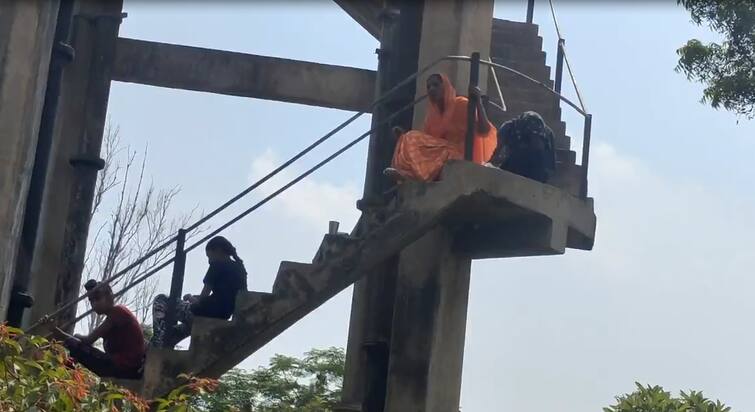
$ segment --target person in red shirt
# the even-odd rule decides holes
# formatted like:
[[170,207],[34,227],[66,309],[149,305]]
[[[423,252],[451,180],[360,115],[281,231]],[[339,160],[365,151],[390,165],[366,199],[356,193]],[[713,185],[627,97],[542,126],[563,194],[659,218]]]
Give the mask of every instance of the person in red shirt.
[[[98,282],[90,279],[85,285],[91,307],[97,314],[106,316],[105,320],[88,335],[69,335],[56,327],[56,332],[64,338],[64,345],[69,351],[73,359],[99,376],[128,379],[136,379],[141,377],[146,349],[146,344],[142,329],[137,319],[129,309],[122,305],[115,305],[113,292],[108,284]],[[104,352],[92,346],[99,338],[103,339]]]

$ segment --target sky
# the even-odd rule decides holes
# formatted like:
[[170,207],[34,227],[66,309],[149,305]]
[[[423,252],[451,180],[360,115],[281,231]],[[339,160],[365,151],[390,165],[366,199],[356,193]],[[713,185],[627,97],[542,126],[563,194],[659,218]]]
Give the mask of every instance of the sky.
[[[689,39],[716,40],[707,28],[695,27],[676,2],[556,2],[559,23],[580,90],[593,117],[590,188],[599,220],[595,248],[590,253],[570,250],[563,256],[477,261],[473,263],[462,389],[463,412],[516,411],[598,412],[619,394],[633,390],[635,381],[661,385],[671,391],[698,389],[731,405],[735,411],[755,410],[751,386],[755,380],[755,335],[751,319],[755,312],[752,239],[755,228],[752,154],[755,150],[755,122],[701,104],[702,87],[674,72],[676,49]],[[148,146],[148,174],[158,187],[181,187],[174,211],[210,210],[350,116],[349,112],[267,101],[116,83],[111,88],[109,115],[112,122],[120,126],[123,140],[136,150]],[[126,1],[121,36],[374,69],[376,41],[331,1],[183,3]],[[225,232],[247,264],[251,290],[270,291],[280,260],[310,262],[331,219],[349,229],[359,216],[354,204],[361,194],[367,148],[364,142]],[[351,295],[348,288],[241,364],[248,369],[265,364],[274,353],[299,355],[312,348],[346,345]],[[216,226],[369,128],[367,115],[214,222]],[[535,15],[551,67],[557,38],[546,5],[539,1]],[[185,290],[199,290],[207,262],[200,252],[189,257]],[[495,17],[523,21],[525,1],[496,1]],[[564,108],[569,134],[581,136],[580,119]],[[162,272],[159,288],[167,293],[170,274]]]

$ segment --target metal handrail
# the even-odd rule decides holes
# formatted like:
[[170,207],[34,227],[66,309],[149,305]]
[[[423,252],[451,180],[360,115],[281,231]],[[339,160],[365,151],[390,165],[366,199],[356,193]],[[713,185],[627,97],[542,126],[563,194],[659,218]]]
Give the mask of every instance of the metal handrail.
[[569,62],[564,43],[564,38],[561,33],[556,14],[554,5],[552,0],[548,0],[554,26],[559,40],[558,45],[558,52],[562,56],[565,63],[578,99],[583,110],[587,111],[586,107],[583,100],[581,93],[577,85],[576,80]]
[[[288,183],[255,204],[202,238],[183,250],[183,254],[187,254],[208,240],[237,222],[282,193],[297,183],[313,173],[361,141],[380,128],[384,126],[394,119],[397,115],[407,110],[426,98],[427,96],[423,95],[396,111],[381,122],[377,124],[369,130],[347,144],[314,166],[290,181]],[[114,295],[119,296],[176,261],[175,257],[158,264],[154,267],[125,287]],[[64,326],[68,326],[76,323],[88,315],[92,313],[92,309],[90,309],[72,321],[65,324]]]
[[507,110],[507,106],[505,102],[500,84],[495,70],[492,66],[488,66],[496,88],[501,104],[501,107],[493,103],[493,105],[497,107],[504,112],[508,111]]
[[[589,114],[570,100],[554,90],[548,85],[514,69],[488,60],[480,60],[481,64],[490,66],[507,71],[525,79],[540,86],[569,105],[585,117]],[[440,60],[454,60],[469,61],[472,59],[467,56],[461,56],[451,55]]]

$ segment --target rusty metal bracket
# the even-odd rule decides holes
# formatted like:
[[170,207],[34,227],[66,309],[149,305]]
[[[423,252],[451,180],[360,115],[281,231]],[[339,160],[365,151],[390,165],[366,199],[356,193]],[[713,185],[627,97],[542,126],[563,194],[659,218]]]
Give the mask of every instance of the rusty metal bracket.
[[75,49],[69,44],[62,41],[59,41],[54,44],[53,48],[54,56],[59,62],[64,63],[69,63],[73,61],[75,57]]

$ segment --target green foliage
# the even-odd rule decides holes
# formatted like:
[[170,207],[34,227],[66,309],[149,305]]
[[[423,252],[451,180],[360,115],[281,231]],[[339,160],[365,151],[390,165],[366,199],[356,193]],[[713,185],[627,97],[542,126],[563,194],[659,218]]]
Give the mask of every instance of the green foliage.
[[635,392],[617,397],[617,404],[603,409],[604,412],[730,412],[731,408],[726,406],[719,401],[714,402],[704,397],[701,392],[693,391],[688,393],[680,392],[680,397],[676,398],[672,397],[670,393],[665,391],[659,386],[646,386],[636,383],[637,389]]
[[173,391],[168,397],[150,402],[140,398],[131,392],[103,380],[72,362],[64,348],[59,344],[38,336],[24,335],[20,330],[0,324],[0,412],[25,412],[29,411],[50,412],[146,412],[152,406],[154,411],[165,412],[194,410],[190,405],[194,397],[212,389],[217,383],[211,380],[186,377],[187,383]]
[[270,361],[269,365],[249,372],[235,369],[225,374],[214,392],[203,395],[194,404],[201,409],[210,412],[241,411],[272,412],[319,412],[331,410],[340,399],[344,371],[345,357],[343,349],[337,348],[315,349],[306,353],[303,358],[276,355]]
[[694,38],[676,51],[680,57],[676,70],[685,74],[688,79],[706,84],[702,100],[715,108],[721,107],[749,118],[755,118],[755,2],[751,0],[676,0],[690,11],[693,22],[699,25],[705,24],[725,37],[722,43],[705,44]]

